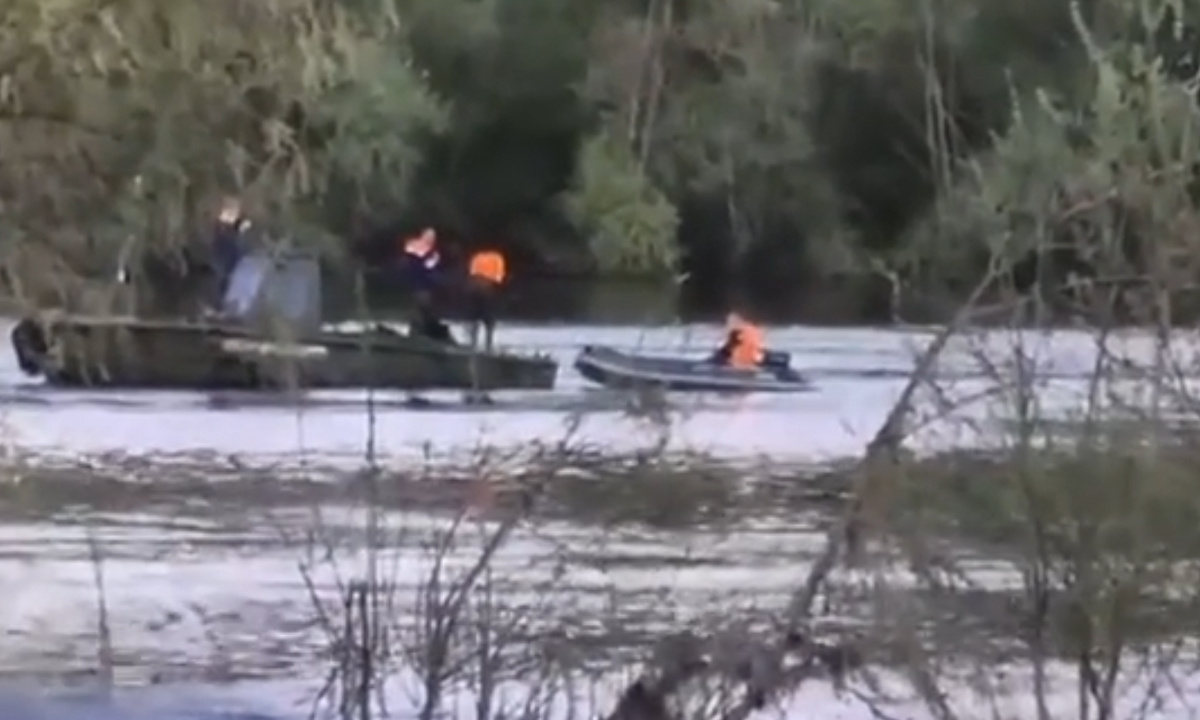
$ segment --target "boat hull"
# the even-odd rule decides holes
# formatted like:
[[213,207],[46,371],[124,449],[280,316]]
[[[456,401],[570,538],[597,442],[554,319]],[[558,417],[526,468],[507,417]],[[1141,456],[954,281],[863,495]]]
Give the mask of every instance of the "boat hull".
[[767,367],[751,370],[726,367],[701,360],[633,355],[602,346],[586,346],[575,361],[575,368],[584,377],[592,382],[606,387],[624,389],[658,388],[672,391],[738,393],[758,392],[791,393],[812,390],[811,382],[787,366]]
[[364,387],[410,390],[548,390],[554,387],[558,365],[549,357],[480,352],[383,329],[359,333],[322,332],[291,343],[270,339],[239,328],[204,322],[48,315],[23,320],[13,331],[13,345],[24,372],[44,377],[48,384],[61,387],[224,390],[321,389]]

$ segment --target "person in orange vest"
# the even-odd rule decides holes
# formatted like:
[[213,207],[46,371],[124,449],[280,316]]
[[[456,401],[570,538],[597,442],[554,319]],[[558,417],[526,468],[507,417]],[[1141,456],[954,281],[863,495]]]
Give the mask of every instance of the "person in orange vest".
[[471,345],[477,347],[481,327],[484,334],[484,349],[489,352],[493,349],[493,343],[496,320],[496,305],[499,293],[508,277],[506,260],[500,252],[490,249],[484,249],[473,254],[468,265],[467,292],[468,314],[471,325],[470,333]]
[[761,366],[765,356],[765,349],[762,331],[758,327],[748,322],[737,313],[731,312],[727,317],[727,332],[725,344],[713,354],[712,362],[740,369],[752,369]]

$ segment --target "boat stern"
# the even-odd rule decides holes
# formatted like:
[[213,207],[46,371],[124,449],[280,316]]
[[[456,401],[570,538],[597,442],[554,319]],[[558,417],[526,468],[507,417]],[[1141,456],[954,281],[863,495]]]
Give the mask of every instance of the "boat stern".
[[488,355],[478,354],[466,362],[476,365],[471,373],[479,390],[552,390],[556,384],[559,364],[551,357],[544,355],[525,356],[509,355]]

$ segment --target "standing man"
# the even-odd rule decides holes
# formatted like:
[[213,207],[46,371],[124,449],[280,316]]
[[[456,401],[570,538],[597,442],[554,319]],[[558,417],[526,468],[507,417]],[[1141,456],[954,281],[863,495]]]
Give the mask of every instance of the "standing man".
[[216,278],[216,308],[221,309],[234,272],[242,259],[248,251],[246,234],[251,227],[251,222],[244,215],[241,201],[234,197],[226,197],[222,203],[212,235],[211,262]]
[[467,307],[470,326],[470,341],[473,348],[478,348],[479,332],[482,327],[484,335],[484,349],[488,352],[492,352],[496,318],[496,305],[500,291],[507,278],[507,266],[504,256],[498,251],[487,249],[475,253],[471,258],[468,269],[467,288]]
[[401,271],[405,281],[412,287],[416,303],[416,314],[410,326],[410,333],[443,342],[454,342],[450,329],[441,319],[436,307],[436,294],[439,288],[442,262],[436,232],[431,228],[427,227],[414,237],[404,240],[402,244]]
[[484,350],[490,353],[493,349],[495,322],[495,306],[501,287],[507,279],[507,269],[504,257],[498,251],[487,249],[472,254],[467,268],[466,295],[470,340],[472,351],[472,372],[475,389],[466,393],[463,399],[469,404],[490,404],[491,400],[487,393],[478,390],[478,382],[475,352],[479,350],[479,336],[481,328],[484,333]]

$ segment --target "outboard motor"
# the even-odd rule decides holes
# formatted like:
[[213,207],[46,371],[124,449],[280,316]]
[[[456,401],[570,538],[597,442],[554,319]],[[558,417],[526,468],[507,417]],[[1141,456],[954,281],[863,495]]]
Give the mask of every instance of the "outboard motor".
[[785,370],[790,369],[790,362],[791,358],[789,353],[778,351],[772,351],[768,350],[763,353],[762,367],[772,370]]
[[762,364],[763,368],[774,374],[777,380],[784,382],[803,382],[803,376],[791,367],[791,357],[789,353],[778,351],[765,351]]
[[37,376],[43,373],[43,362],[50,349],[42,327],[34,320],[27,317],[18,322],[11,332],[10,339],[19,367],[24,374],[31,376]]

